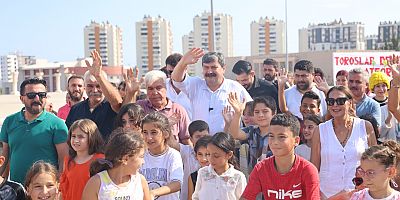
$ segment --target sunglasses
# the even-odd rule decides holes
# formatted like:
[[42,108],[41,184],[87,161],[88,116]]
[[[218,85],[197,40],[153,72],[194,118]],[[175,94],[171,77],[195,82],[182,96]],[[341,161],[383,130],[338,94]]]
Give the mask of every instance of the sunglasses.
[[333,106],[335,103],[335,101],[337,105],[344,105],[349,98],[345,97],[341,97],[343,98],[335,98],[337,99],[332,98],[328,98],[327,97],[326,102],[328,106]]
[[355,186],[359,186],[363,183],[363,179],[360,177],[354,177],[352,180],[352,181]]
[[37,96],[41,99],[45,98],[47,97],[47,93],[45,92],[36,92],[38,93],[32,92],[28,92],[30,93],[25,93],[27,94],[23,95],[28,97],[28,99],[33,99]]

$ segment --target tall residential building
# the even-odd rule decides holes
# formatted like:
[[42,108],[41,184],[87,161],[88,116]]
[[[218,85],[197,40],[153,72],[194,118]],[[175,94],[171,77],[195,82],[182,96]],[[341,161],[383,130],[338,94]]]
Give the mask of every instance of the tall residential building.
[[[364,24],[357,22],[353,22],[344,24],[341,20],[330,23],[324,23],[315,25],[313,24],[308,26],[307,30],[308,34],[307,41],[299,41],[299,50],[306,49],[309,51],[339,50],[344,50],[348,49],[357,50],[365,50]],[[304,34],[304,30],[300,30],[299,33]],[[299,38],[300,40],[304,40],[304,36],[303,38]],[[307,48],[303,47],[307,43]]]
[[84,47],[85,57],[90,57],[90,52],[95,49],[99,52],[102,59],[102,64],[105,66],[122,66],[123,64],[122,31],[120,27],[112,25],[108,22],[96,23],[95,21],[91,21],[90,25],[84,27]]
[[380,22],[378,29],[378,39],[377,44],[378,42],[378,48],[381,48],[385,46],[385,44],[387,45],[391,45],[392,43],[392,39],[395,39],[400,40],[400,21],[395,22],[397,21],[391,22],[392,21],[386,22]]
[[19,52],[14,52],[0,57],[1,68],[1,72],[0,74],[1,80],[0,85],[2,86],[4,94],[8,94],[12,93],[13,89],[13,82],[18,79],[18,71],[21,66],[31,64],[35,64],[36,60],[34,56],[26,56],[21,54],[23,53]]
[[251,24],[251,55],[262,55],[277,54],[281,54],[286,52],[285,29],[285,22],[281,20],[277,20],[273,18],[269,20],[266,16],[266,18],[260,18],[257,22],[253,21]]
[[[218,13],[219,14],[214,14],[214,44],[212,44],[211,35],[213,27],[211,21],[212,23],[211,13],[207,12],[203,12],[200,16],[196,15],[193,20],[193,30],[187,35],[183,36],[182,40],[183,50],[185,51],[189,47],[198,47],[203,49],[207,52],[213,47],[215,46],[214,51],[223,53],[224,57],[229,57],[233,56],[233,33],[232,18],[230,15]],[[201,75],[201,69],[199,61],[197,65],[189,66],[188,72],[197,75]]]
[[366,46],[366,50],[374,50],[378,49],[378,45],[377,40],[378,42],[378,36],[376,35],[368,35],[370,36],[366,36],[365,42]]
[[143,20],[136,23],[136,58],[141,74],[143,74],[154,69],[159,69],[165,65],[165,60],[172,52],[173,48],[172,44],[173,40],[170,22],[159,16],[157,17],[144,16]]

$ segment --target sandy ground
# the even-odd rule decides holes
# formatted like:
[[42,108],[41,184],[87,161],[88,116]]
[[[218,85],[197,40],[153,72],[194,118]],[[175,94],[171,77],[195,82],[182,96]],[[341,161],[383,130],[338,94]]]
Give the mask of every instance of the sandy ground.
[[[23,106],[24,106],[20,100],[19,99],[19,95],[0,95],[0,119],[3,120],[9,115],[14,113],[20,111]],[[65,105],[65,98],[66,92],[61,92],[59,93],[53,92],[48,94],[49,96],[48,101],[51,101],[56,111],[62,106]]]

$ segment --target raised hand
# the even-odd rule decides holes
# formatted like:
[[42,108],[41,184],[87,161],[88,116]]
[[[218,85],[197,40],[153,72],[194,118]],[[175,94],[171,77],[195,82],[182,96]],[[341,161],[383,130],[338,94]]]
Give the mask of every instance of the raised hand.
[[316,85],[317,89],[319,89],[319,90],[324,92],[327,93],[330,88],[327,82],[319,76],[315,76],[314,79],[314,81]]
[[200,58],[204,55],[204,51],[200,48],[194,48],[192,49],[186,53],[185,54],[181,59],[184,64],[187,65],[193,64],[197,63]]
[[287,73],[285,72],[281,73],[280,74],[278,77],[278,86],[280,86],[284,88],[285,85],[288,81]]
[[230,92],[228,96],[228,101],[231,105],[235,113],[235,114],[239,114],[241,115],[245,107],[244,101],[242,102],[240,102],[238,96],[237,97],[237,93],[233,92]]
[[139,92],[141,84],[143,83],[143,78],[139,79],[139,72],[138,68],[135,68],[135,73],[132,68],[131,68],[127,70],[127,74],[123,74],[124,76],[124,80],[126,84],[125,91],[128,93],[134,93]]
[[223,117],[225,122],[225,124],[230,124],[232,120],[233,116],[233,111],[231,110],[231,106],[225,106],[222,112]]
[[86,66],[87,66],[89,71],[90,71],[90,74],[96,77],[100,76],[101,75],[102,67],[102,61],[100,56],[97,50],[93,50],[91,53],[91,55],[93,59],[93,63],[92,66],[88,60],[85,60]]
[[393,79],[396,83],[400,83],[400,75],[399,70],[400,60],[399,56],[397,56],[393,55],[391,59],[388,61],[388,65],[391,69],[392,73],[392,77]]

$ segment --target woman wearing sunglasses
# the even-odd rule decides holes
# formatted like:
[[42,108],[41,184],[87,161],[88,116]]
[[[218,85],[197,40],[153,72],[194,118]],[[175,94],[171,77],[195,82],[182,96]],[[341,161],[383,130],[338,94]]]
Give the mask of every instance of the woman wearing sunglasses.
[[364,184],[367,188],[353,194],[350,199],[353,200],[373,200],[377,199],[392,200],[396,200],[400,199],[400,193],[392,188],[397,186],[393,180],[397,173],[397,169],[400,151],[400,145],[396,142],[391,140],[386,142],[382,145],[377,145],[373,146],[368,149],[362,154],[361,161],[361,166],[357,171],[361,176]]
[[360,159],[361,155],[368,147],[376,144],[376,140],[373,127],[369,122],[356,117],[351,93],[347,87],[341,86],[334,86],[328,91],[326,101],[329,112],[333,118],[319,125],[319,129],[316,129],[312,139],[311,156],[311,162],[316,166],[319,171],[321,196],[325,198],[329,198],[341,192],[350,190],[355,188],[352,182],[357,166],[360,164]]

